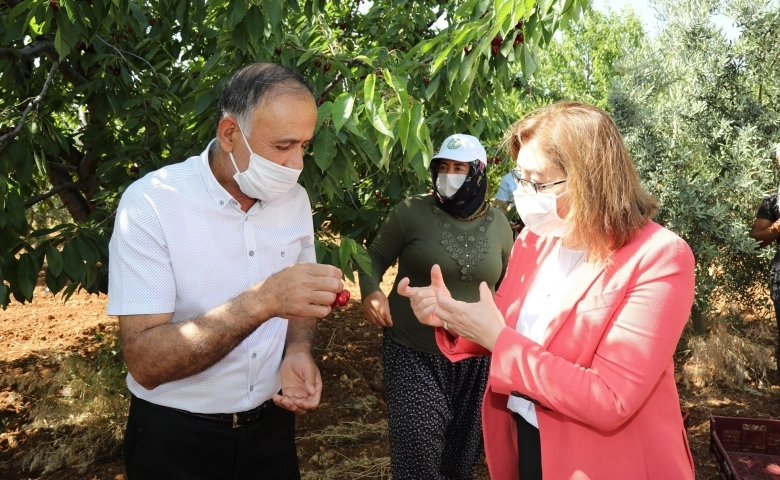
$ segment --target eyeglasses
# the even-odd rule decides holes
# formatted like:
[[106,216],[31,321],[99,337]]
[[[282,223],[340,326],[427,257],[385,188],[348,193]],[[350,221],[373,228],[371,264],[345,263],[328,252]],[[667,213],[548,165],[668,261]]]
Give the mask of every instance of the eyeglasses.
[[567,181],[567,179],[560,180],[542,184],[537,183],[527,180],[523,179],[519,170],[514,169],[510,172],[518,184],[518,187],[527,192],[533,191],[534,193],[538,193],[550,187],[563,183]]

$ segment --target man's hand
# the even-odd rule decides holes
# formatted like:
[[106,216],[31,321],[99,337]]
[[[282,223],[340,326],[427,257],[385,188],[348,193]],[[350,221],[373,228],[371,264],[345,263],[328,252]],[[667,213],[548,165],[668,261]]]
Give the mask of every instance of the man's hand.
[[363,312],[366,319],[371,323],[380,327],[390,327],[393,325],[392,318],[390,311],[388,299],[380,289],[367,295],[362,301]]
[[337,267],[310,263],[299,263],[286,268],[250,288],[238,299],[240,303],[239,307],[254,317],[263,319],[278,317],[294,320],[309,318],[323,318],[329,314],[337,294],[343,290],[342,273]]
[[276,405],[299,415],[316,409],[319,404],[322,390],[322,381],[320,373],[310,353],[308,345],[296,344],[288,346],[280,368],[282,393],[274,395],[272,399]]

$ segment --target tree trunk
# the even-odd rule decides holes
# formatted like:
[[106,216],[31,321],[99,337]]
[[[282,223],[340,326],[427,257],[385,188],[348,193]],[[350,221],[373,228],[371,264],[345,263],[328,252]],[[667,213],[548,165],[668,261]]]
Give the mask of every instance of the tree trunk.
[[693,330],[696,335],[702,335],[706,334],[707,328],[707,319],[699,308],[694,304],[691,311],[691,317]]

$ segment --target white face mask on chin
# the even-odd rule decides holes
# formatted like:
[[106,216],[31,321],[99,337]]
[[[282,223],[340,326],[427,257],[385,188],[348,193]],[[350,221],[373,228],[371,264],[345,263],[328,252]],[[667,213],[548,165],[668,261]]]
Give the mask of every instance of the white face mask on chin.
[[520,217],[527,228],[536,235],[544,237],[564,237],[571,231],[570,224],[562,219],[558,214],[556,206],[558,197],[559,198],[567,192],[556,195],[552,193],[532,193],[521,191],[518,188],[513,194],[516,208]]
[[253,152],[246,139],[241,129],[241,135],[250,153],[249,166],[244,172],[240,172],[231,151],[229,155],[237,173],[233,176],[243,193],[249,197],[268,202],[278,199],[284,195],[297,183],[301,170],[289,168],[275,163]]
[[436,188],[439,194],[444,197],[450,198],[455,195],[464,183],[467,175],[465,174],[451,174],[441,173],[437,175]]

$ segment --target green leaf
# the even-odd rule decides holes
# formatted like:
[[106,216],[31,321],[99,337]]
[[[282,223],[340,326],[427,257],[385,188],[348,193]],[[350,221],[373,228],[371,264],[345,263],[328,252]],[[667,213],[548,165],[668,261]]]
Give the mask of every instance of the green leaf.
[[317,139],[314,146],[314,151],[313,155],[316,163],[322,172],[326,172],[331,165],[337,150],[336,146],[337,136],[332,126],[326,126],[321,129],[317,136]]
[[76,283],[80,282],[86,270],[83,260],[80,255],[77,248],[73,242],[69,242],[64,245],[62,252],[63,268],[65,273],[72,281]]
[[38,268],[36,268],[36,263],[30,253],[24,253],[19,257],[18,268],[18,282],[19,289],[22,294],[28,301],[32,300],[35,287],[37,283],[38,273]]
[[9,224],[19,230],[26,230],[27,222],[23,202],[17,190],[10,190],[6,198],[7,215],[6,219]]
[[411,110],[405,110],[401,115],[399,119],[399,139],[401,143],[403,151],[406,151],[409,133],[410,127],[410,122]]
[[[225,17],[226,27],[229,31],[231,29],[240,23],[244,16],[246,4],[246,0],[230,0],[227,9]],[[257,29],[257,26],[253,27]]]
[[334,102],[331,113],[334,126],[337,133],[343,126],[351,117],[354,104],[354,96],[349,92],[344,92],[338,96]]
[[371,108],[369,108],[369,120],[373,126],[377,129],[377,131],[393,139],[393,134],[390,128],[385,107],[384,101],[377,95],[371,103]]
[[52,273],[54,277],[59,277],[62,272],[63,267],[63,263],[62,256],[58,250],[58,249],[53,246],[49,246],[46,252],[46,259],[48,266],[48,270]]
[[409,103],[407,88],[407,82],[406,77],[400,76],[393,76],[389,69],[385,69],[384,72],[385,80],[397,94],[400,105],[403,110],[408,109]]
[[351,238],[347,237],[343,237],[340,239],[339,252],[339,267],[344,275],[348,277],[350,280],[355,281],[350,263],[350,259],[356,249],[355,241]]
[[56,32],[55,37],[54,45],[57,52],[60,60],[64,59],[70,52],[73,46],[68,43],[64,29],[58,28]]
[[354,58],[355,61],[359,61],[371,67],[373,67],[373,63],[371,59],[368,57],[364,55],[359,55]]
[[99,254],[95,248],[88,242],[84,238],[78,237],[73,240],[72,243],[75,244],[81,258],[90,264],[96,264],[99,260]]
[[361,245],[356,245],[356,247],[352,254],[352,258],[359,268],[364,272],[369,275],[371,274],[372,270],[372,264],[371,259],[364,247]]

